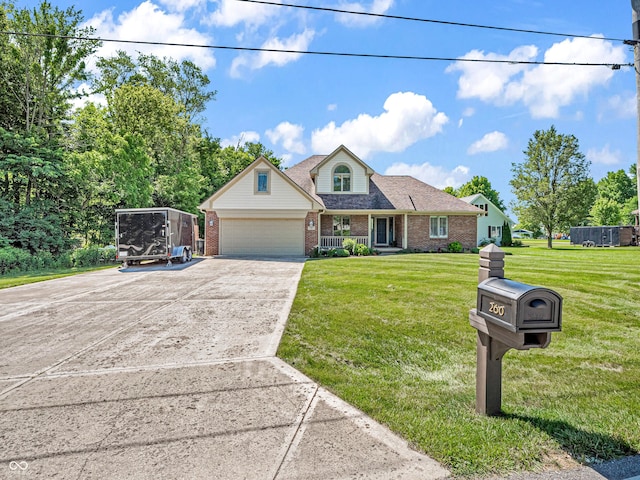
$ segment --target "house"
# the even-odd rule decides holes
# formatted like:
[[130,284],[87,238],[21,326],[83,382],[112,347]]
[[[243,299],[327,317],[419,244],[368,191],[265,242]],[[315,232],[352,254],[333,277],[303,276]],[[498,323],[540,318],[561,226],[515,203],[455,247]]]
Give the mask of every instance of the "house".
[[508,223],[510,228],[516,223],[507,216],[497,207],[481,193],[471,195],[460,199],[483,210],[484,214],[478,218],[477,227],[477,237],[476,241],[479,245],[483,240],[494,239],[499,246],[502,238],[502,232],[505,221]]
[[387,176],[378,174],[343,145],[329,155],[315,155],[284,171],[280,171],[264,158],[259,158],[200,205],[200,209],[205,212],[205,255],[265,255],[284,256],[309,255],[315,246],[326,248],[341,247],[345,238],[351,238],[370,247],[385,247],[392,246],[423,251],[437,251],[456,241],[468,249],[476,247],[476,221],[480,211],[474,206],[409,176]]

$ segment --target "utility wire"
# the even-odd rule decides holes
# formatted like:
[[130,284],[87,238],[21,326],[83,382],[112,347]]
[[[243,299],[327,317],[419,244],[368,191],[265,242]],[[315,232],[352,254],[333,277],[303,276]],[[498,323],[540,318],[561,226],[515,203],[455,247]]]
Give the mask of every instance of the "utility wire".
[[531,30],[466,23],[412,17],[400,16],[348,10],[326,7],[317,7],[305,5],[298,5],[287,3],[278,3],[273,1],[261,0],[235,0],[238,1],[259,4],[305,9],[335,13],[366,16],[390,19],[447,25],[495,30],[542,35],[605,40],[619,42],[625,42],[625,39],[598,37],[543,31]]
[[433,61],[466,62],[487,63],[521,65],[541,65],[607,67],[617,70],[624,66],[633,67],[633,63],[622,64],[618,63],[559,62],[488,59],[481,58],[413,56],[409,55],[394,55],[321,51],[279,49],[259,47],[249,47],[179,43],[154,41],[130,40],[66,35],[46,34],[10,31],[0,31],[0,35],[12,35],[34,37],[57,38],[72,40],[106,42],[160,46],[172,46],[177,47],[227,50],[292,54],[349,57]]

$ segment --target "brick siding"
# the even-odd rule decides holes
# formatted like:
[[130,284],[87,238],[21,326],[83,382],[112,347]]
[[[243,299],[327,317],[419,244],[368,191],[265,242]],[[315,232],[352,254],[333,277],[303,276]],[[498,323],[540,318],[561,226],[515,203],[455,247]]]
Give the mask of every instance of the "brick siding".
[[471,249],[476,247],[476,236],[477,220],[476,216],[448,216],[448,238],[430,238],[430,217],[426,215],[422,216],[408,216],[408,243],[407,248],[428,252],[446,250],[449,244],[453,242],[460,242],[464,249]]
[[[207,211],[205,218],[205,256],[219,255],[219,243],[220,221],[215,211]],[[213,226],[209,225],[211,220],[213,220]]]
[[[306,256],[310,255],[311,251],[318,245],[319,241],[318,236],[318,232],[320,228],[318,220],[318,212],[309,212],[306,217],[304,226],[305,230],[305,240],[304,251]],[[309,224],[312,220],[316,228],[312,229],[309,229]]]

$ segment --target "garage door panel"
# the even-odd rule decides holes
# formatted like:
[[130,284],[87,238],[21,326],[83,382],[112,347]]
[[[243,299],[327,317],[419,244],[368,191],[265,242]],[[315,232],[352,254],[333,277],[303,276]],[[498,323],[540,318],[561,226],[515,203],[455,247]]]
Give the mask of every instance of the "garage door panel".
[[296,219],[221,219],[220,244],[220,253],[224,255],[250,255],[281,256],[304,255],[304,220]]

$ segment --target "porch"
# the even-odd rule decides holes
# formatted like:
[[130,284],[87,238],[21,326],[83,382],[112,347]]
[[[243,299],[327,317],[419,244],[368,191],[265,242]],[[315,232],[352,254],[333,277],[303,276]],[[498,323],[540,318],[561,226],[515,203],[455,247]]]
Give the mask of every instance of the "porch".
[[343,248],[343,243],[346,239],[350,239],[354,240],[358,244],[363,244],[369,246],[369,238],[366,236],[321,236],[320,243],[320,248],[324,249],[329,248]]

